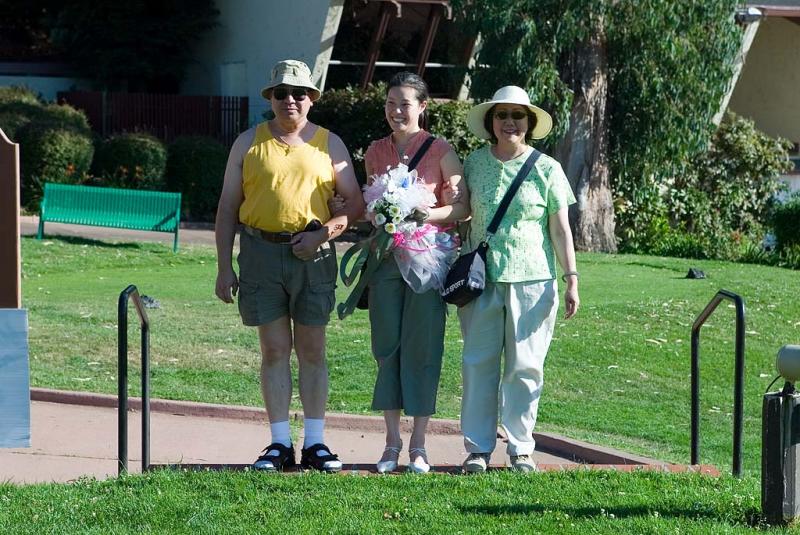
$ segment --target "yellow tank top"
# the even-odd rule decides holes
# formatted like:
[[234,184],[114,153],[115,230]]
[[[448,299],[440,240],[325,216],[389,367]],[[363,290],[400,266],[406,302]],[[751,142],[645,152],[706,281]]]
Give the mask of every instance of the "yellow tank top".
[[289,146],[274,138],[266,122],[257,125],[254,141],[243,159],[243,188],[244,200],[239,211],[239,219],[245,225],[271,232],[299,232],[314,218],[324,223],[331,219],[327,202],[334,196],[335,180],[333,164],[328,151],[329,130],[319,127],[309,142],[299,146]]

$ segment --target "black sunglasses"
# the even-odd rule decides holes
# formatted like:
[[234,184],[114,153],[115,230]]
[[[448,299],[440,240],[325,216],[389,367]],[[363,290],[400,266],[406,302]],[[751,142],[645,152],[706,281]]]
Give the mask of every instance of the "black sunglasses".
[[278,100],[284,100],[290,93],[294,99],[294,100],[299,101],[304,100],[308,95],[308,91],[306,88],[298,87],[294,87],[290,89],[286,87],[278,87],[272,90],[272,96]]
[[502,110],[494,113],[494,118],[502,121],[508,119],[509,115],[513,120],[521,120],[527,117],[527,115],[524,111],[518,110],[508,111]]

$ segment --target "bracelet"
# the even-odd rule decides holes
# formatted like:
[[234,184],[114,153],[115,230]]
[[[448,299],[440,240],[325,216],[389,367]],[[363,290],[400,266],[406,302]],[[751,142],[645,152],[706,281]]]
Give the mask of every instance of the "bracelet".
[[562,281],[566,282],[566,277],[569,276],[574,276],[579,279],[579,273],[576,271],[566,271],[561,277]]

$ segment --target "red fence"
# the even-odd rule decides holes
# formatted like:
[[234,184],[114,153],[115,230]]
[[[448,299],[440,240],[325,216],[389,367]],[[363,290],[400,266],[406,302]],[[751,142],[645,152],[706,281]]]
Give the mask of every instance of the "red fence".
[[124,132],[147,132],[167,142],[181,135],[201,135],[213,137],[230,146],[238,134],[248,127],[248,97],[210,96],[194,96],[136,93],[117,93],[70,91],[58,93],[58,101],[67,103],[85,112],[93,130],[104,136]]

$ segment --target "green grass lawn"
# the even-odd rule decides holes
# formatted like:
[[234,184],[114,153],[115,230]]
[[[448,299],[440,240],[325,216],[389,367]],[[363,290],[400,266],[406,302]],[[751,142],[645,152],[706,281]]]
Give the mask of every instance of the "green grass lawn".
[[[764,266],[627,255],[579,254],[582,307],[575,320],[559,321],[547,363],[538,428],[674,462],[689,462],[689,373],[691,324],[719,288],[741,293],[747,305],[747,332],[744,465],[749,475],[757,477],[760,464],[760,415],[762,394],[775,374],[774,359],[781,344],[800,342],[800,272]],[[31,370],[33,386],[110,393],[116,392],[116,316],[118,295],[129,283],[160,302],[161,308],[148,310],[151,321],[152,396],[163,398],[261,406],[258,379],[259,356],[256,330],[241,326],[236,307],[219,302],[213,294],[216,267],[214,250],[206,247],[184,247],[177,255],[162,244],[113,244],[73,239],[51,239],[41,242],[23,238],[23,305],[29,310]],[[701,462],[731,470],[734,310],[723,303],[703,330],[701,364],[702,425]],[[330,411],[368,413],[375,371],[366,312],[358,311],[344,322],[333,319],[329,327]],[[439,396],[439,417],[458,418],[460,399],[460,336],[456,314],[449,314],[445,360]],[[132,370],[138,358],[138,326],[130,329]],[[684,279],[688,267],[700,267],[709,277],[704,280]],[[131,377],[131,394],[137,395],[138,377]],[[339,301],[345,297],[345,288],[338,288]]]
[[87,480],[68,485],[35,485],[20,487],[0,484],[0,532],[17,534],[64,533],[354,533],[419,533],[482,534],[549,533],[556,534],[589,533],[639,534],[648,533],[749,533],[755,528],[776,533],[761,521],[757,480],[641,472],[626,474],[607,471],[546,473],[526,475],[507,472],[468,477],[446,475],[369,477],[314,474],[280,476],[255,473],[155,473],[100,482]]

